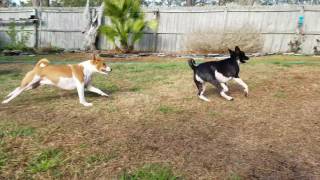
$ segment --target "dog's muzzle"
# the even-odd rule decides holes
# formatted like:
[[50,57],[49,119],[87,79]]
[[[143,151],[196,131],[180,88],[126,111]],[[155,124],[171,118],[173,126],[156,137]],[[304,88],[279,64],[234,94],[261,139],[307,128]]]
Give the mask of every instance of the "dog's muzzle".
[[109,67],[105,68],[107,69],[102,69],[101,72],[106,75],[107,75],[113,70]]
[[106,70],[107,72],[111,72],[113,70],[109,67],[107,67]]

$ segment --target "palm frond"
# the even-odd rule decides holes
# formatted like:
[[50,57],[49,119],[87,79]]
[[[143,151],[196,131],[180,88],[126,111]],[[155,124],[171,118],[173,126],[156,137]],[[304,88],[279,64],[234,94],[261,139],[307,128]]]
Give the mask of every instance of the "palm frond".
[[113,43],[116,44],[115,41],[116,41],[120,42],[121,46],[125,51],[130,50],[133,46],[135,42],[142,38],[143,34],[143,30],[147,27],[151,29],[156,29],[157,25],[157,21],[145,21],[144,18],[145,18],[141,8],[140,0],[105,0],[105,14],[110,20],[110,25],[107,25],[101,28],[101,32],[106,35],[109,41],[114,41]]

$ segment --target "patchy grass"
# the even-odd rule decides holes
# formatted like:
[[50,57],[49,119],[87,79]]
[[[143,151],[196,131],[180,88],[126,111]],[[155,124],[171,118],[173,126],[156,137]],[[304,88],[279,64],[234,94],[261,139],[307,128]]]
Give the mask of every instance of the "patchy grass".
[[[109,98],[86,92],[86,100],[93,103],[93,107],[87,108],[78,103],[77,91],[66,91],[51,87],[41,87],[23,93],[7,105],[0,105],[0,169],[0,179],[109,179],[154,177],[149,172],[159,172],[159,177],[178,178],[177,173],[186,179],[300,179],[313,179],[319,177],[320,146],[316,146],[320,136],[319,126],[320,106],[319,58],[306,56],[270,56],[251,59],[248,63],[242,64],[240,76],[249,86],[249,97],[244,97],[243,90],[233,82],[228,83],[229,93],[236,100],[229,102],[221,98],[215,87],[208,85],[205,94],[212,102],[202,102],[196,95],[197,91],[193,81],[192,72],[184,59],[137,59],[123,60],[107,59],[108,63],[113,69],[109,76],[94,75],[93,85],[110,94]],[[20,84],[21,77],[32,68],[33,59],[41,57],[25,57],[10,57],[10,61],[27,61],[31,64],[14,63],[10,64],[0,64],[0,98],[4,97]],[[46,56],[54,63],[74,63],[89,57],[84,54],[73,57],[69,55]],[[158,164],[171,164],[168,169]],[[1,57],[0,62],[4,62],[6,57]],[[149,167],[153,164],[159,167]]]
[[175,180],[182,179],[175,175],[174,175],[173,171],[168,167],[159,165],[160,164],[153,164],[149,165],[146,165],[143,167],[131,173],[126,172],[126,171],[120,176],[120,180]]
[[215,117],[219,115],[219,112],[217,112],[213,110],[208,113],[209,115],[210,116]]
[[114,153],[110,153],[112,154],[95,154],[91,155],[86,158],[86,163],[90,165],[104,163],[102,162],[106,163],[112,159],[113,159],[118,156]]
[[313,65],[319,66],[320,64],[320,63],[316,62],[312,62],[300,61],[290,61],[286,62],[278,61],[274,61],[269,63],[277,65],[279,65],[287,67],[292,67],[294,65],[304,65],[315,66]]
[[229,177],[228,176],[228,180],[242,180],[244,179],[240,176],[234,173],[231,173]]
[[277,91],[274,95],[274,97],[279,98],[287,98],[287,93],[281,90]]
[[27,171],[33,174],[41,172],[45,172],[49,170],[51,170],[58,167],[58,166],[63,164],[63,151],[59,149],[45,149],[34,157],[33,158],[29,163],[27,169]]
[[34,134],[35,130],[35,129],[31,127],[32,128],[28,127],[24,127],[22,128],[18,128],[8,132],[7,134],[10,136],[15,137],[31,136]]
[[134,86],[129,89],[129,90],[133,92],[141,92],[142,90],[142,88],[138,86]]
[[0,125],[0,136],[4,136],[17,137],[21,137],[32,136],[35,132],[35,128],[31,127],[20,126],[16,124],[11,124],[5,123]]
[[106,83],[104,86],[107,91],[111,93],[112,93],[116,92],[120,90],[119,86],[118,86],[115,84],[110,83]]
[[164,105],[160,105],[160,107],[158,109],[159,111],[165,114],[174,113],[178,113],[182,111],[176,107]]
[[4,147],[4,142],[2,141],[0,141],[0,170],[2,170],[2,169],[6,164],[8,160],[8,154],[9,153],[5,152]]
[[286,67],[290,67],[295,65],[300,66],[320,66],[320,62],[317,60],[319,59],[318,57],[306,56],[286,56],[276,55],[278,56],[273,56],[267,57],[269,56],[263,57],[258,57],[257,59],[261,61],[256,61],[252,63],[254,64],[259,63],[268,64],[272,64]]

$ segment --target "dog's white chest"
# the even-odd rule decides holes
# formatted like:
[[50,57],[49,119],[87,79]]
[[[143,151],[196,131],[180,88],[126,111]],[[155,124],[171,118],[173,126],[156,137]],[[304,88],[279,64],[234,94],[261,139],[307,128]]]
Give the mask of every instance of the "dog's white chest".
[[57,85],[58,87],[66,90],[71,90],[76,88],[76,83],[74,79],[73,78],[69,78],[61,77],[60,76],[59,81]]
[[85,75],[84,78],[84,84],[87,85],[91,83],[91,74],[89,75]]
[[87,85],[91,83],[91,81],[92,73],[89,71],[85,69],[84,72],[84,84]]
[[232,77],[228,77],[224,76],[221,72],[220,74],[216,69],[215,74],[216,81],[217,79],[220,83],[224,83],[227,82],[232,79]]

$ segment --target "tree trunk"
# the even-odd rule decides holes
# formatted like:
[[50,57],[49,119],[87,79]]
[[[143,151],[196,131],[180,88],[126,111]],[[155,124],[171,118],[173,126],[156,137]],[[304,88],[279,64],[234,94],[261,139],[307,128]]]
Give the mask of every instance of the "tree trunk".
[[193,6],[193,0],[186,0],[186,6]]
[[32,0],[32,3],[33,7],[39,7],[40,5],[40,0]]
[[0,7],[7,7],[8,5],[8,4],[7,0],[0,0]]
[[101,25],[101,22],[103,17],[104,5],[104,1],[101,5],[97,10],[92,12],[93,13],[92,18],[89,17],[91,17],[89,9],[89,0],[87,0],[87,4],[85,9],[84,12],[84,21],[86,22],[86,26],[85,26],[83,31],[82,31],[85,35],[82,50],[96,50],[96,38],[98,34],[98,30]]
[[35,7],[39,7],[41,3],[41,6],[49,6],[50,4],[50,0],[32,0],[32,5]]

